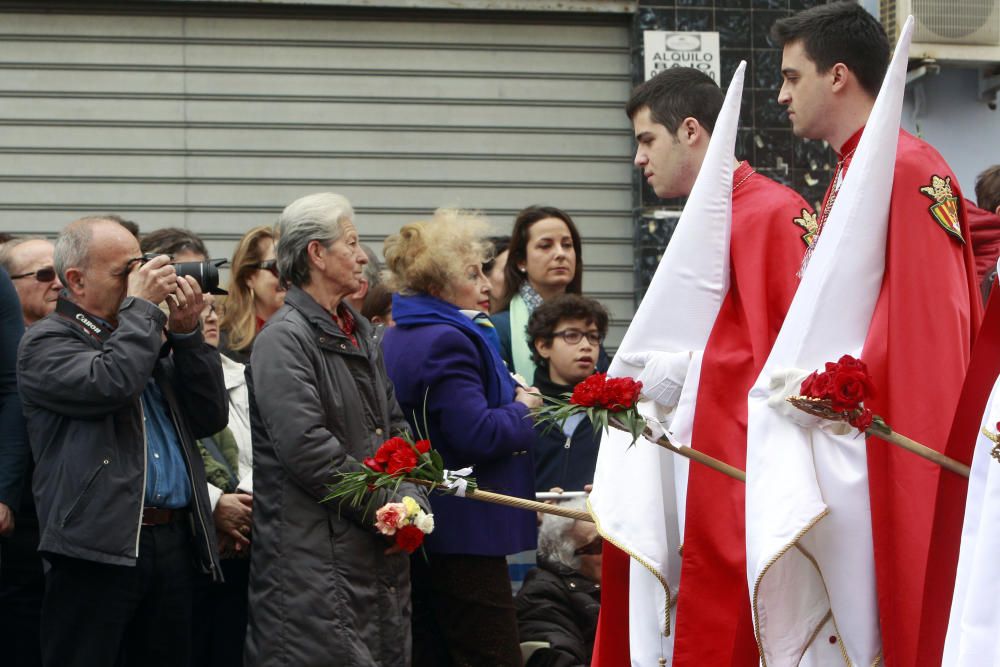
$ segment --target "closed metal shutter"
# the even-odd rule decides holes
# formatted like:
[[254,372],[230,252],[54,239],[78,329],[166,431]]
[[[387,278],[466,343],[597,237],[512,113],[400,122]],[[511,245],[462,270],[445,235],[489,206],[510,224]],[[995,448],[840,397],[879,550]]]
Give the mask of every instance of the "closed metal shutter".
[[445,204],[484,210],[500,233],[508,233],[516,210],[539,202],[569,210],[585,237],[585,292],[607,304],[614,318],[609,346],[616,346],[633,311],[633,257],[631,220],[630,127],[621,109],[630,89],[627,17],[519,14],[406,12],[296,14],[292,7],[257,15],[234,7],[206,11],[175,6],[161,11],[144,7],[145,14],[0,13],[0,205],[3,231],[53,234],[75,216],[114,211],[137,221],[145,232],[162,226],[186,226],[205,237],[214,255],[229,256],[234,242],[249,226],[272,223],[283,206],[301,195],[324,190],[344,193],[356,206],[363,239],[379,248],[385,235]]

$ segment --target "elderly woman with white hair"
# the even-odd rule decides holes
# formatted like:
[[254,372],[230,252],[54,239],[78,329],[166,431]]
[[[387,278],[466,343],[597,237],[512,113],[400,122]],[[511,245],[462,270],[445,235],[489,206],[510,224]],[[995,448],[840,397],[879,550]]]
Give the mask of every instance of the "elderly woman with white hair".
[[[361,249],[350,203],[340,195],[322,193],[300,198],[285,209],[277,222],[277,266],[288,290],[283,307],[269,319],[255,341],[251,357],[254,503],[246,666],[398,666],[411,662],[409,559],[377,532],[372,510],[393,499],[379,495],[368,509],[321,503],[339,473],[357,471],[382,442],[407,428],[368,323],[344,299],[357,291],[366,257]],[[426,505],[426,494],[406,483],[398,491]]]

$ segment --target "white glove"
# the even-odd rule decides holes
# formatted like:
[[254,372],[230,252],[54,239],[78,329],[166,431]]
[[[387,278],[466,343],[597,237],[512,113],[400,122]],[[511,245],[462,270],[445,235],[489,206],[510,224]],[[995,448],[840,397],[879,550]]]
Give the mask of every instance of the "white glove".
[[692,356],[690,352],[673,352],[650,351],[638,353],[618,353],[617,358],[631,366],[643,369],[634,379],[642,383],[642,395],[668,410],[675,408],[679,400]]
[[854,428],[845,422],[829,420],[807,413],[795,407],[785,399],[788,397],[801,395],[801,384],[811,373],[800,368],[776,369],[772,374],[769,383],[770,394],[768,398],[768,405],[783,417],[805,429],[822,429],[834,435],[845,435],[850,433]]

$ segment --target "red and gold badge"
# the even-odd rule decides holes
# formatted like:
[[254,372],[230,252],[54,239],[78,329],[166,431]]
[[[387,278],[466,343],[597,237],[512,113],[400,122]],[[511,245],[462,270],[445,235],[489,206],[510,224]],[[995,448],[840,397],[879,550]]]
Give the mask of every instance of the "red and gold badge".
[[941,177],[933,174],[931,184],[920,188],[920,192],[936,202],[929,207],[929,212],[945,231],[957,238],[960,242],[965,243],[961,230],[958,198],[954,196],[951,186],[951,176]]
[[818,218],[817,214],[812,212],[807,209],[803,208],[801,212],[801,216],[793,219],[794,224],[802,228],[806,232],[801,237],[807,247],[812,247],[816,239],[819,229]]

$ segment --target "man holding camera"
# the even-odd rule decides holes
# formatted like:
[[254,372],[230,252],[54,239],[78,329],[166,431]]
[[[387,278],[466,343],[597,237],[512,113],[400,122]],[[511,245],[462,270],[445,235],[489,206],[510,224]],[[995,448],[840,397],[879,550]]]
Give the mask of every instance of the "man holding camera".
[[[227,398],[218,354],[202,338],[198,319],[203,306],[202,292],[195,278],[177,276],[168,256],[142,257],[135,237],[113,219],[94,217],[74,221],[58,236],[54,265],[65,288],[53,313],[28,330],[20,345],[18,363],[19,386],[36,466],[33,483],[41,530],[40,548],[47,566],[42,618],[42,660],[47,666],[182,665],[189,663],[192,592],[196,566],[218,578],[219,566],[203,465],[193,441],[221,430],[227,423]],[[169,315],[157,306],[165,301]]]

